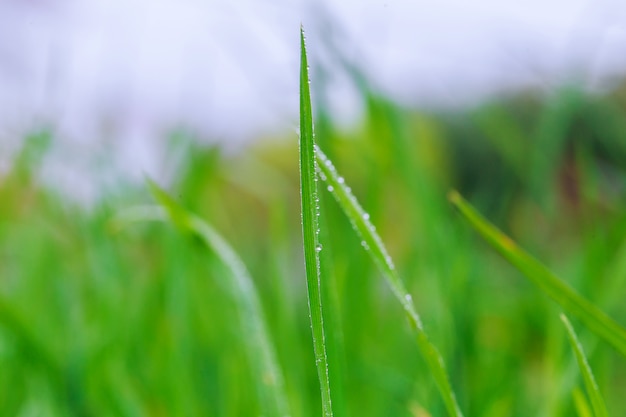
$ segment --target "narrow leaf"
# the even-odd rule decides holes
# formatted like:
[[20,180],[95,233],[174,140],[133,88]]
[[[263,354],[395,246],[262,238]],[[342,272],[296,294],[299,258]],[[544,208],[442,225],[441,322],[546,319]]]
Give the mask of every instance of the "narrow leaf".
[[560,317],[567,331],[570,343],[574,351],[584,382],[595,416],[596,417],[608,417],[607,410],[592,372],[582,347],[571,324],[565,315],[561,313]]
[[612,345],[626,357],[626,330],[589,301],[581,296],[540,262],[516,245],[513,241],[485,219],[467,202],[455,190],[449,194],[449,199],[462,215],[479,234],[506,259],[547,295],[555,301],[567,312],[579,318],[586,326],[600,337]]
[[299,143],[303,238],[308,301],[313,340],[314,352],[321,392],[323,415],[329,417],[333,415],[324,329],[321,291],[319,258],[318,253],[322,248],[319,242],[318,232],[319,228],[318,220],[319,210],[317,192],[317,178],[311,101],[309,86],[308,66],[306,52],[304,32],[301,28],[301,60],[300,83],[300,139]]
[[29,359],[42,371],[49,377],[53,386],[59,388],[65,383],[65,377],[64,370],[60,361],[49,348],[48,341],[40,340],[29,328],[27,324],[6,301],[0,298],[0,326],[6,333],[11,335],[19,344],[21,351],[27,354]]
[[575,408],[579,417],[594,417],[592,413],[591,408],[584,394],[580,388],[576,387],[572,392],[572,395]]
[[393,262],[367,214],[360,205],[345,182],[344,178],[340,176],[331,161],[318,147],[316,153],[321,177],[328,185],[328,189],[333,195],[352,224],[368,253],[382,273],[395,296],[401,304],[417,337],[418,346],[433,376],[449,414],[453,416],[462,416],[447,375],[442,357],[425,332],[420,318],[415,309],[411,296],[407,291],[395,268]]
[[263,414],[270,416],[290,416],[282,373],[279,366],[258,294],[248,270],[241,259],[224,238],[205,221],[198,217],[189,213],[153,182],[148,180],[152,192],[161,206],[142,206],[118,216],[116,223],[119,226],[134,221],[159,220],[164,221],[168,219],[182,231],[197,236],[207,247],[211,249],[231,272],[233,280],[224,281],[229,287],[229,292],[239,313],[242,333],[246,336],[241,339],[246,341],[245,348],[255,375],[258,379],[256,384]]

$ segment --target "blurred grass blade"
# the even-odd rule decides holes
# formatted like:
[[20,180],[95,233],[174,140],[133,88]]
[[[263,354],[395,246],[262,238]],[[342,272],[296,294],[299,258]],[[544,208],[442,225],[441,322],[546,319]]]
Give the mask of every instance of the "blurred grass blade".
[[577,387],[575,387],[572,393],[573,400],[575,408],[579,417],[594,417],[592,413],[591,409],[585,396],[583,392]]
[[579,318],[586,326],[600,337],[612,345],[626,357],[626,330],[589,301],[582,297],[541,263],[520,248],[507,236],[486,220],[467,202],[461,196],[458,192],[452,191],[449,195],[449,199],[476,231],[507,260],[520,271],[546,294],[554,300],[567,312]]
[[317,192],[317,178],[312,113],[307,60],[304,33],[301,27],[301,60],[300,83],[300,167],[303,235],[308,300],[315,358],[321,391],[323,412],[324,416],[333,416],[330,387],[323,319],[320,276],[319,253],[322,247],[319,242],[318,230],[319,226],[318,221],[319,210]]
[[243,262],[223,237],[216,232],[209,224],[200,218],[189,213],[153,182],[148,180],[152,193],[165,211],[143,207],[126,215],[124,220],[142,220],[169,219],[182,231],[193,234],[202,240],[232,272],[233,280],[227,281],[231,288],[230,294],[234,297],[234,303],[239,311],[246,351],[249,356],[251,365],[254,369],[254,375],[257,379],[257,388],[263,410],[263,415],[274,416],[290,416],[283,378],[266,324],[265,318],[253,280]]
[[49,377],[53,387],[62,390],[65,379],[65,375],[62,365],[49,349],[49,347],[45,341],[39,340],[28,327],[26,322],[3,300],[0,300],[0,325],[6,333],[11,334],[19,344],[20,350],[28,357],[32,364],[36,364],[40,370]]
[[608,413],[604,402],[600,393],[599,389],[585,355],[582,347],[571,324],[565,315],[561,313],[560,317],[567,331],[570,343],[575,353],[576,359],[583,377],[584,383],[591,402],[595,417],[608,417]]
[[321,177],[328,185],[328,189],[333,195],[351,222],[355,230],[360,237],[363,245],[383,274],[396,297],[400,302],[408,317],[410,324],[416,333],[418,346],[435,380],[449,414],[454,417],[462,415],[449,381],[442,358],[435,346],[429,340],[424,330],[419,316],[416,311],[411,297],[405,288],[383,243],[369,219],[369,215],[362,208],[330,160],[318,147],[316,151]]

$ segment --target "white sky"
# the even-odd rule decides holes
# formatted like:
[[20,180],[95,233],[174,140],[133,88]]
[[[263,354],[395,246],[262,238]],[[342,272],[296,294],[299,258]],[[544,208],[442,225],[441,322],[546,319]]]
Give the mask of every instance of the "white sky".
[[409,106],[459,106],[496,93],[526,86],[550,87],[569,80],[588,88],[604,87],[626,70],[626,2],[579,0],[440,0],[344,0],[340,1],[266,0],[0,0],[0,150],[6,153],[15,146],[20,132],[36,123],[51,123],[60,137],[88,155],[106,131],[123,150],[118,163],[150,172],[159,165],[158,133],[179,124],[222,142],[234,142],[262,133],[296,128],[298,105],[299,25],[304,23],[313,66],[322,66],[332,77],[328,88],[334,110],[347,121],[358,116],[360,108],[352,85],[329,47],[330,40],[341,57],[358,64],[376,87]]

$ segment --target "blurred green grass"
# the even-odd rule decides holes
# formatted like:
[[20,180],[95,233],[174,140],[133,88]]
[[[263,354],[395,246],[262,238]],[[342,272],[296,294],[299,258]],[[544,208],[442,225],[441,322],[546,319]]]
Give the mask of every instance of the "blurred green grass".
[[[445,199],[449,188],[456,188],[498,226],[619,323],[626,324],[626,305],[621,301],[626,285],[626,87],[600,98],[567,88],[546,97],[528,93],[459,113],[410,112],[375,94],[365,93],[366,114],[359,128],[338,130],[321,107],[315,137],[349,184],[380,233],[419,311],[428,334],[444,358],[458,401],[467,416],[576,415],[572,391],[584,386],[556,307],[474,234]],[[163,224],[144,223],[119,231],[111,220],[122,210],[152,201],[146,186],[133,188],[85,209],[40,184],[36,172],[51,136],[44,132],[28,137],[11,170],[0,179],[0,415],[153,416],[178,415],[244,416],[260,414],[256,381],[238,311],[223,283],[229,272],[215,253]],[[185,162],[169,191],[184,207],[209,221],[232,245],[253,275],[294,416],[319,416],[321,408],[306,300],[300,220],[297,140],[290,136],[259,141],[238,154],[224,154],[219,147],[200,146],[190,138],[177,137],[176,146],[187,148]],[[402,311],[340,209],[321,186],[322,220],[328,230],[321,259],[334,283],[333,321],[342,330],[330,365],[340,369],[341,409],[335,415],[400,416],[447,415],[426,364],[420,357]],[[624,415],[626,360],[583,327],[576,328],[610,415]]]

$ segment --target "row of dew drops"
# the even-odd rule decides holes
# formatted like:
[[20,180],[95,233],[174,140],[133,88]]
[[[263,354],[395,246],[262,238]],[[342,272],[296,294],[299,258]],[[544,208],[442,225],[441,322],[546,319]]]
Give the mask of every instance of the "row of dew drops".
[[[373,252],[379,252],[373,257],[378,263],[382,263],[381,267],[387,271],[391,277],[391,283],[392,291],[398,296],[407,312],[410,314],[418,328],[422,329],[422,323],[413,306],[412,297],[406,290],[397,275],[394,264],[374,226],[370,220],[370,216],[361,206],[353,194],[351,188],[345,184],[344,178],[340,176],[331,160],[327,158],[316,144],[314,150],[316,157],[316,170],[317,174],[323,181],[328,183],[327,189],[341,205],[343,199],[348,199],[353,210],[356,211],[357,217],[348,215],[353,228],[361,238],[361,245],[368,251],[372,251],[371,244],[374,246]],[[321,252],[321,244],[317,249]],[[356,223],[361,221],[361,226]],[[369,244],[367,240],[369,236],[370,242]]]
[[[345,184],[345,179],[339,175],[332,161],[323,154],[316,144],[314,150],[316,157],[316,169],[317,175],[314,181],[318,181],[318,177],[327,183],[327,189],[340,203],[343,197],[347,198],[361,219],[365,228],[370,232],[369,234],[375,245],[382,255],[387,268],[392,271],[395,270],[395,266],[373,224],[370,219],[370,215],[363,209],[354,196],[350,187]],[[358,233],[361,238],[361,244],[366,250],[370,251],[370,246],[356,221],[352,216],[348,216],[354,229]],[[316,212],[319,217],[319,207],[316,205]],[[318,164],[318,162],[325,164],[325,169]],[[321,244],[316,248],[321,251]],[[329,173],[330,178],[327,177],[325,171]],[[316,196],[316,203],[320,200]]]

